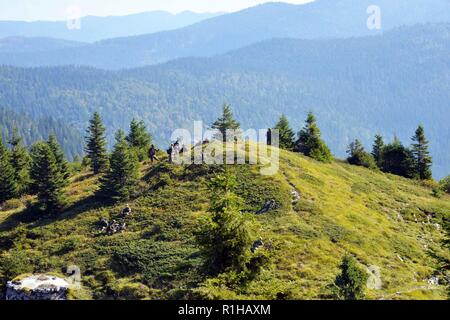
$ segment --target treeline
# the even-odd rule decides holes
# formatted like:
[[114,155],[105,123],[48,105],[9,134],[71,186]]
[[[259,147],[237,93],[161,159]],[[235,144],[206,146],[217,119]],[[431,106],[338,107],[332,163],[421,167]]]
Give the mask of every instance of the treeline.
[[175,128],[183,127],[193,119],[203,119],[208,122],[214,121],[220,105],[225,100],[240,107],[235,112],[243,127],[254,128],[269,127],[280,113],[285,113],[293,124],[303,121],[302,116],[311,108],[320,119],[322,133],[334,154],[344,158],[349,139],[358,137],[367,147],[375,134],[380,133],[390,140],[394,127],[403,141],[409,138],[401,133],[410,131],[420,120],[427,130],[427,137],[431,142],[435,176],[440,178],[449,173],[450,153],[450,139],[444,134],[448,127],[450,94],[448,76],[450,72],[447,50],[446,28],[435,26],[424,26],[415,28],[408,28],[379,37],[343,40],[312,41],[277,39],[241,49],[223,56],[177,60],[163,65],[113,72],[83,67],[65,67],[26,69],[0,66],[0,104],[21,114],[26,112],[36,120],[50,115],[56,119],[61,119],[79,129],[84,128],[93,112],[100,111],[107,127],[108,142],[113,141],[116,129],[126,127],[133,117],[144,120],[157,143],[168,143],[167,138]]
[[[148,158],[148,154],[155,151],[151,137],[143,121],[132,120],[127,136],[120,128],[116,133],[115,143],[110,153],[107,149],[106,130],[99,113],[95,112],[90,120],[85,139],[85,159],[77,158],[74,164],[69,164],[55,135],[50,135],[47,140],[34,143],[29,150],[24,146],[22,138],[15,129],[6,145],[0,137],[0,206],[7,200],[29,194],[37,196],[37,210],[45,212],[58,212],[66,204],[65,188],[68,184],[71,170],[80,166],[89,167],[94,175],[101,175],[100,180],[101,186],[96,195],[115,201],[124,201],[133,197],[139,184],[138,173],[140,163]],[[419,126],[412,138],[413,142],[410,147],[406,147],[397,139],[387,145],[381,136],[377,134],[371,153],[366,152],[360,141],[356,140],[350,144],[347,161],[351,164],[398,175],[413,179],[432,180],[432,159],[423,126]],[[290,126],[286,116],[282,115],[273,129],[269,129],[267,135],[267,144],[272,145],[272,130],[277,130],[279,134],[279,148],[299,152],[318,161],[326,163],[333,161],[332,153],[323,139],[315,116],[310,111],[303,127],[296,135]],[[229,129],[240,129],[240,124],[233,117],[230,106],[225,105],[221,116],[211,126],[225,134],[223,138],[227,140],[225,132]],[[438,192],[450,192],[450,176],[441,181]]]
[[[429,143],[425,135],[425,131],[423,126],[419,125],[413,137],[411,146],[407,147],[396,137],[391,143],[385,144],[383,137],[376,134],[371,153],[367,152],[358,138],[348,146],[348,163],[401,176],[412,179],[427,180],[432,180],[432,166],[433,162],[429,150]],[[315,116],[310,112],[307,117],[305,125],[297,134],[297,139],[294,132],[291,128],[288,120],[285,115],[281,115],[280,119],[273,129],[278,130],[280,148],[293,151],[300,152],[319,161],[326,162],[330,162],[333,158],[329,149],[325,143],[321,138],[321,134]],[[447,192],[450,192],[450,175],[441,181],[438,190]],[[268,144],[271,144],[271,140],[272,129],[268,130]],[[440,193],[436,188],[435,192]]]
[[[312,112],[309,112],[304,127],[297,133],[298,139],[295,141],[295,135],[289,124],[287,117],[283,114],[273,129],[278,130],[279,138],[279,148],[300,152],[316,160],[323,162],[331,162],[333,158],[330,150],[321,137],[321,132],[318,126],[316,118]],[[272,144],[271,129],[269,129],[268,136],[268,145]]]
[[20,136],[25,146],[31,146],[34,142],[45,139],[51,134],[54,134],[62,144],[63,150],[68,159],[72,160],[77,156],[83,154],[83,141],[82,137],[77,129],[61,121],[49,116],[33,118],[26,112],[18,112],[5,108],[0,107],[0,136],[6,141],[12,138],[14,131]]
[[130,125],[130,132],[126,137],[121,129],[116,133],[116,142],[111,153],[107,153],[106,144],[105,128],[99,114],[95,113],[90,121],[87,131],[85,151],[87,155],[84,159],[77,158],[73,164],[69,164],[55,135],[50,135],[46,141],[39,141],[33,144],[29,150],[24,145],[23,140],[16,129],[11,138],[6,145],[0,137],[0,207],[8,200],[29,194],[37,196],[37,204],[32,207],[40,212],[56,213],[62,210],[67,202],[65,188],[69,183],[69,179],[72,169],[81,166],[90,167],[94,174],[102,174],[101,181],[101,187],[98,194],[114,200],[125,200],[130,197],[137,182],[139,162],[145,160],[152,141],[151,135],[147,131],[144,123],[133,120]]
[[382,135],[376,135],[371,154],[366,152],[361,142],[357,139],[349,145],[348,154],[349,152],[348,163],[358,165],[373,169],[379,169],[385,172],[394,174],[413,179],[428,180],[432,180],[432,158],[429,151],[429,143],[425,136],[424,126],[420,125],[412,138],[413,143],[408,147],[404,146],[396,136],[391,143],[385,144]]

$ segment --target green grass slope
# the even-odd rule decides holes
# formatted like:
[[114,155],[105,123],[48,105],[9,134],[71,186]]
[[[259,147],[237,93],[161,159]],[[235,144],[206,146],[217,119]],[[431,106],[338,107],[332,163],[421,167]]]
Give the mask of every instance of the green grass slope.
[[[232,166],[231,170],[238,178],[239,187],[236,191],[245,200],[245,211],[253,213],[259,210],[267,200],[276,199],[277,209],[262,215],[254,215],[255,240],[261,238],[268,248],[270,262],[255,279],[243,285],[226,285],[222,278],[207,276],[202,266],[204,260],[195,241],[195,232],[209,205],[208,181],[219,168],[212,166],[179,166],[160,163],[153,166],[143,166],[138,196],[130,204],[134,214],[127,218],[128,229],[123,233],[107,236],[100,233],[98,224],[99,218],[116,219],[124,205],[109,206],[98,202],[92,195],[98,185],[97,178],[85,172],[74,177],[69,187],[70,205],[59,217],[37,219],[28,213],[18,201],[14,203],[18,208],[0,213],[0,282],[3,289],[5,281],[26,273],[47,272],[63,274],[68,266],[75,265],[80,268],[83,289],[75,291],[74,298],[92,299],[177,299],[196,298],[219,299],[325,299],[330,297],[327,287],[335,278],[342,257],[348,253],[353,254],[362,266],[377,266],[381,272],[381,289],[367,289],[367,297],[371,299],[446,299],[448,294],[445,284],[450,257],[450,253],[443,243],[447,236],[443,228],[450,215],[450,197],[434,198],[431,189],[416,182],[339,162],[322,164],[294,153],[282,151],[280,157],[280,169],[274,177],[261,176],[257,166],[241,165]],[[439,279],[439,285],[428,281],[433,277]],[[295,202],[294,190],[301,195]]]

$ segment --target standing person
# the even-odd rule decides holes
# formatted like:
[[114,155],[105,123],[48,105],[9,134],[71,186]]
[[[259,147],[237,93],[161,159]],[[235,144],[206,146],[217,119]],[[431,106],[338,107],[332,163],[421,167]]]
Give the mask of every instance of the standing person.
[[149,150],[149,157],[151,161],[152,165],[155,159],[156,160],[158,161],[158,157],[157,159],[156,154],[157,151],[154,145],[152,144]]
[[270,146],[272,145],[272,131],[270,127],[267,131],[267,145]]
[[169,157],[169,163],[172,163],[173,157],[173,152],[174,146],[172,143],[167,151],[167,153]]
[[173,155],[176,156],[179,154],[180,150],[180,144],[178,139],[173,145]]

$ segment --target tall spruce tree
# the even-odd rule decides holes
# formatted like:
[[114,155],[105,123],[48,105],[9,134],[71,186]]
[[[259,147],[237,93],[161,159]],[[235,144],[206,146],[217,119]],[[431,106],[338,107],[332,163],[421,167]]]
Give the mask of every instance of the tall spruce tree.
[[15,174],[14,169],[11,164],[10,154],[3,143],[1,136],[0,137],[0,209],[4,202],[8,200],[13,198],[17,193],[17,186],[15,178]]
[[414,178],[416,175],[416,169],[414,163],[414,156],[412,152],[409,148],[404,147],[400,140],[396,136],[393,142],[387,145],[383,149],[383,155],[382,170],[385,172],[390,173],[408,178]]
[[57,140],[56,136],[52,134],[49,138],[47,142],[55,157],[56,162],[58,169],[63,177],[64,181],[68,181],[70,174],[69,170],[68,163],[65,158],[64,152],[63,152],[61,147]]
[[278,122],[274,128],[276,130],[278,130],[279,134],[279,147],[283,149],[289,150],[293,149],[294,145],[294,139],[295,135],[293,131],[290,127],[287,117],[284,114],[280,117]]
[[373,145],[372,154],[379,169],[380,168],[381,169],[382,168],[383,158],[384,138],[380,135],[378,133],[375,137],[375,140]]
[[222,115],[212,124],[211,128],[217,130],[221,133],[222,139],[222,141],[225,142],[235,138],[235,136],[231,137],[227,137],[227,130],[236,130],[240,129],[240,124],[234,119],[231,107],[229,105],[225,104],[223,107]]
[[67,180],[61,172],[53,152],[48,143],[42,142],[38,142],[32,146],[31,153],[32,163],[30,173],[32,181],[32,190],[37,194],[38,202],[38,206],[40,210],[49,213],[56,213],[61,210],[65,203],[65,193],[64,188],[67,184]]
[[209,187],[211,196],[210,216],[205,217],[206,221],[202,225],[201,231],[198,234],[198,240],[204,252],[208,259],[208,266],[216,273],[227,271],[243,272],[246,268],[246,265],[249,260],[250,248],[252,243],[251,228],[247,219],[241,212],[242,208],[242,199],[235,194],[236,182],[236,178],[225,169],[224,173],[217,176],[211,180]]
[[311,111],[307,117],[305,126],[298,134],[298,139],[296,143],[296,150],[305,154],[305,155],[322,162],[331,162],[333,157],[329,149],[325,143],[321,138],[320,128],[318,128],[316,119],[313,113]]
[[11,148],[11,164],[14,170],[14,174],[17,187],[17,192],[19,196],[25,194],[29,191],[30,180],[30,176],[29,172],[31,160],[30,156],[26,148],[24,147],[22,138],[19,136],[17,128],[14,128],[12,135],[9,141]]
[[356,259],[350,256],[345,256],[342,261],[340,266],[341,272],[336,278],[334,283],[335,293],[338,299],[345,300],[363,300],[365,297],[365,289],[368,277],[367,272],[358,266]]
[[432,168],[431,170],[432,162],[432,158],[428,149],[429,148],[428,144],[430,143],[426,140],[424,127],[420,124],[416,131],[414,136],[412,138],[413,142],[412,147],[412,152],[414,156],[414,160],[416,168],[416,174],[419,179],[423,180],[432,179]]
[[147,157],[150,147],[152,140],[151,135],[147,131],[144,121],[137,121],[133,119],[130,125],[130,131],[126,139],[129,145],[139,158],[139,161],[144,161]]
[[110,165],[106,175],[101,179],[102,185],[100,191],[101,195],[111,198],[114,201],[125,201],[129,199],[136,187],[138,180],[138,174],[139,162],[136,155],[129,147],[125,138],[123,131],[119,130],[116,135],[116,142],[110,157]]
[[89,126],[87,130],[86,142],[86,146],[85,151],[91,163],[91,167],[95,175],[104,171],[107,167],[107,153],[106,146],[107,144],[105,136],[105,128],[103,124],[100,116],[98,112],[94,112],[93,116],[89,122]]

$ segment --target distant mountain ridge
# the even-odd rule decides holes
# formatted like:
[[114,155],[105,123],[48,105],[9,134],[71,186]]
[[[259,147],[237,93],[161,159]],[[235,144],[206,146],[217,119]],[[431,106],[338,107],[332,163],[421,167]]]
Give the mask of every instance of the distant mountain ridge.
[[0,21],[0,38],[13,37],[27,37],[56,38],[66,40],[81,42],[93,42],[109,38],[139,35],[152,33],[184,27],[222,14],[223,13],[198,13],[186,11],[176,14],[163,11],[152,11],[141,13],[122,16],[109,16],[105,17],[89,16],[80,18],[80,29],[72,28],[68,28],[67,21],[36,21],[32,22],[16,21]]
[[195,119],[211,124],[223,103],[230,103],[244,128],[267,128],[273,125],[281,113],[285,113],[296,131],[302,126],[307,112],[311,109],[316,113],[325,138],[337,156],[344,157],[349,142],[358,137],[369,148],[375,134],[382,133],[389,141],[396,134],[407,145],[418,124],[423,123],[430,141],[436,177],[440,178],[450,173],[450,133],[448,124],[450,93],[450,24],[435,24],[400,28],[378,36],[361,38],[320,40],[277,39],[269,40],[222,55],[209,58],[184,58],[159,65],[120,71],[108,71],[82,67],[60,67],[27,69],[11,67],[0,67],[0,106],[29,114],[36,119],[50,114],[68,124],[73,124],[83,133],[92,111],[100,111],[109,129],[108,136],[112,142],[115,129],[126,129],[133,117],[143,119],[159,144],[167,144],[173,130],[182,127],[189,127]]
[[[108,39],[77,48],[63,48],[36,53],[0,54],[0,64],[29,67],[42,66],[75,65],[93,66],[98,68],[115,69],[131,68],[156,64],[183,57],[204,57],[217,55],[262,41],[277,38],[317,39],[344,38],[376,35],[400,26],[422,23],[450,22],[450,1],[446,0],[318,0],[314,2],[301,5],[295,5],[283,3],[268,3],[234,13],[221,15],[180,29],[137,36]],[[368,30],[367,25],[368,15],[367,8],[375,4],[381,9],[381,30]]]
[[69,49],[83,46],[88,44],[80,42],[65,40],[51,38],[39,37],[28,38],[26,37],[8,37],[6,38],[0,39],[0,53],[27,53],[44,52],[54,50]]

